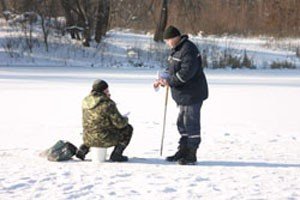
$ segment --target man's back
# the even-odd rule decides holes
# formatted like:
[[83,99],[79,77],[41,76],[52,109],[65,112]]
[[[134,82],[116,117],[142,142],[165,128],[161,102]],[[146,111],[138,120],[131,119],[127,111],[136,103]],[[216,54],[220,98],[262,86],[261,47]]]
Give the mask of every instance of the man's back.
[[109,98],[103,94],[99,93],[100,94],[93,95],[91,94],[84,98],[82,103],[83,119],[83,138],[86,144],[90,144],[92,147],[96,142],[100,146],[110,145],[111,141],[107,141],[107,138],[112,138],[111,136],[116,133],[118,129],[122,129],[128,125],[128,119],[122,116],[119,112],[114,102]]

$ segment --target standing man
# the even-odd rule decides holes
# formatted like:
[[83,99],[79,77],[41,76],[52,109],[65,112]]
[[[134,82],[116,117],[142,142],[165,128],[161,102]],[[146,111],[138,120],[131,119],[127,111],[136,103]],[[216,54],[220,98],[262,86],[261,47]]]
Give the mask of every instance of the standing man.
[[86,155],[89,151],[89,147],[105,147],[103,148],[114,146],[114,149],[110,156],[110,161],[123,162],[128,160],[128,156],[123,156],[123,152],[128,145],[131,139],[133,130],[132,126],[128,122],[128,118],[121,115],[116,106],[115,102],[110,98],[110,94],[107,82],[103,80],[99,79],[94,81],[92,88],[92,90],[89,95],[85,97],[82,103],[83,119],[83,143],[77,151],[76,156],[82,160],[84,160]]
[[190,41],[187,35],[181,35],[180,31],[175,26],[169,26],[165,31],[163,36],[166,43],[171,49],[171,53],[168,59],[169,63],[168,70],[168,75],[155,81],[153,86],[156,88],[160,86],[170,86],[172,95],[172,97],[180,109],[177,121],[177,127],[181,137],[180,136],[178,151],[172,156],[167,157],[166,160],[172,162],[178,161],[178,163],[183,165],[194,164],[198,161],[196,157],[197,150],[201,141],[200,128],[200,113],[203,101],[208,98],[208,88],[206,78],[201,65],[201,57],[198,49],[195,44]]

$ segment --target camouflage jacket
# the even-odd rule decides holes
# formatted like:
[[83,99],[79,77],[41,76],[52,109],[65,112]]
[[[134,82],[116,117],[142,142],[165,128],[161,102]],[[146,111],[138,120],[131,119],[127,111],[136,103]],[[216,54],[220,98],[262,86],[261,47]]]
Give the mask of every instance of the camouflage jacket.
[[125,128],[128,124],[128,118],[121,115],[116,106],[115,102],[102,93],[98,93],[96,94],[91,94],[84,98],[82,103],[83,117],[83,140],[85,145],[92,147],[107,147],[114,146],[118,143],[120,136],[119,134],[121,129]]

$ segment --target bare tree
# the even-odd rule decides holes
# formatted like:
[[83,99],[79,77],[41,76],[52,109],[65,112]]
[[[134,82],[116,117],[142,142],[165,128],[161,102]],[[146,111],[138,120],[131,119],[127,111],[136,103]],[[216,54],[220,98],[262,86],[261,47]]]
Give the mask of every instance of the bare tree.
[[163,0],[162,5],[159,21],[158,21],[156,29],[154,36],[154,41],[158,42],[159,41],[163,41],[163,33],[165,29],[167,23],[168,17],[168,0]]
[[161,41],[164,28],[168,24],[174,24],[187,32],[195,34],[201,31],[207,34],[224,34],[265,35],[286,37],[287,36],[294,36],[298,37],[300,34],[300,0],[150,0],[146,1],[136,0],[36,0],[17,0],[13,1],[5,0],[0,0],[0,10],[9,10],[13,12],[13,17],[25,12],[34,11],[35,2],[39,2],[40,5],[54,1],[57,7],[51,13],[46,13],[45,17],[52,16],[55,11],[60,16],[65,16],[67,27],[74,27],[70,31],[72,38],[83,40],[86,47],[94,39],[99,42],[108,29],[116,27],[129,28],[136,30],[150,31],[155,33],[155,40]]
[[87,15],[87,11],[88,5],[86,5],[90,3],[90,1],[88,0],[82,4],[80,1],[81,0],[75,0],[75,3],[76,7],[73,7],[73,10],[78,14],[79,18],[79,22],[83,27],[83,45],[88,47],[89,45],[90,47],[91,35],[91,24],[89,19]]
[[70,6],[70,0],[61,0],[61,5],[64,11],[65,16],[66,20],[66,25],[68,29],[72,39],[75,39],[80,40],[79,32],[78,32],[73,28],[73,29],[68,27],[74,27],[75,27],[76,21],[75,23],[75,18],[74,13]]
[[6,14],[5,11],[8,11],[7,6],[7,4],[5,0],[0,0],[0,4],[2,13],[6,20],[8,20],[9,16],[7,12]]
[[0,0],[0,4],[2,9],[2,11],[6,11],[7,9],[7,4],[5,0]]
[[26,47],[27,48],[29,49],[30,53],[34,52],[33,51],[33,46],[34,48],[33,43],[34,43],[33,38],[33,21],[30,20],[28,21],[23,20],[25,21],[21,22],[22,31],[23,31],[25,37]]
[[108,0],[99,0],[98,6],[97,19],[95,30],[95,41],[98,43],[100,43],[102,36],[104,36],[106,33],[108,29],[109,18],[110,10],[110,1]]
[[[67,24],[70,26],[77,26],[82,28],[83,30],[83,45],[88,47],[91,39],[91,32],[90,22],[86,12],[88,7],[90,3],[90,0],[85,1],[83,2],[79,0],[62,0],[61,2],[63,7],[65,11],[66,17],[68,21]],[[74,37],[75,39],[75,33],[72,29],[70,32],[73,39]],[[73,13],[75,14],[73,16],[72,12]],[[76,14],[76,19],[75,17]]]
[[113,27],[129,28],[137,30],[149,31],[153,31],[157,24],[158,19],[156,19],[159,15],[160,10],[156,8],[161,6],[160,0],[149,0],[145,1],[137,0],[128,0],[124,1],[116,0],[111,0],[110,24],[111,29]]
[[36,9],[37,12],[40,17],[42,30],[43,32],[43,38],[45,46],[47,52],[49,51],[48,38],[51,31],[52,25],[51,27],[52,22],[52,18],[51,13],[54,13],[55,4],[56,4],[55,0],[41,1],[39,1],[37,0]]
[[[83,46],[90,46],[90,42],[92,41],[92,36],[95,32],[95,27],[99,28],[96,25],[96,20],[103,16],[100,21],[102,29],[100,29],[101,36],[107,32],[109,13],[109,0],[62,0],[62,6],[64,7],[65,13],[68,19],[68,26],[75,26],[81,29],[82,27]],[[75,38],[76,33],[72,31],[77,29],[71,29],[72,38]],[[99,38],[97,35],[97,40],[100,41],[101,37]],[[100,16],[98,13],[99,10]]]

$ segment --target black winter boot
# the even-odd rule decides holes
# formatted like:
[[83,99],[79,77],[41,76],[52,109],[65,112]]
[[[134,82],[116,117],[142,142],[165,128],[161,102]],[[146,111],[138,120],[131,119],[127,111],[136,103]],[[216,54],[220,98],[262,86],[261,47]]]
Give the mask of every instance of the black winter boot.
[[128,157],[126,156],[124,156],[122,155],[124,150],[125,150],[126,146],[120,144],[116,146],[115,147],[112,153],[111,152],[110,160],[116,162],[124,162],[128,161]]
[[89,151],[89,147],[85,146],[87,145],[82,144],[79,148],[76,153],[76,157],[82,160],[84,160],[86,155]]
[[173,156],[170,156],[166,157],[166,161],[173,162],[175,162],[184,157],[186,153],[187,149],[186,147],[180,146],[179,145],[178,150]]
[[196,154],[197,152],[197,148],[187,148],[187,152],[186,152],[185,156],[184,156],[180,159],[178,160],[178,164],[183,165],[192,165],[196,164],[197,160]]

